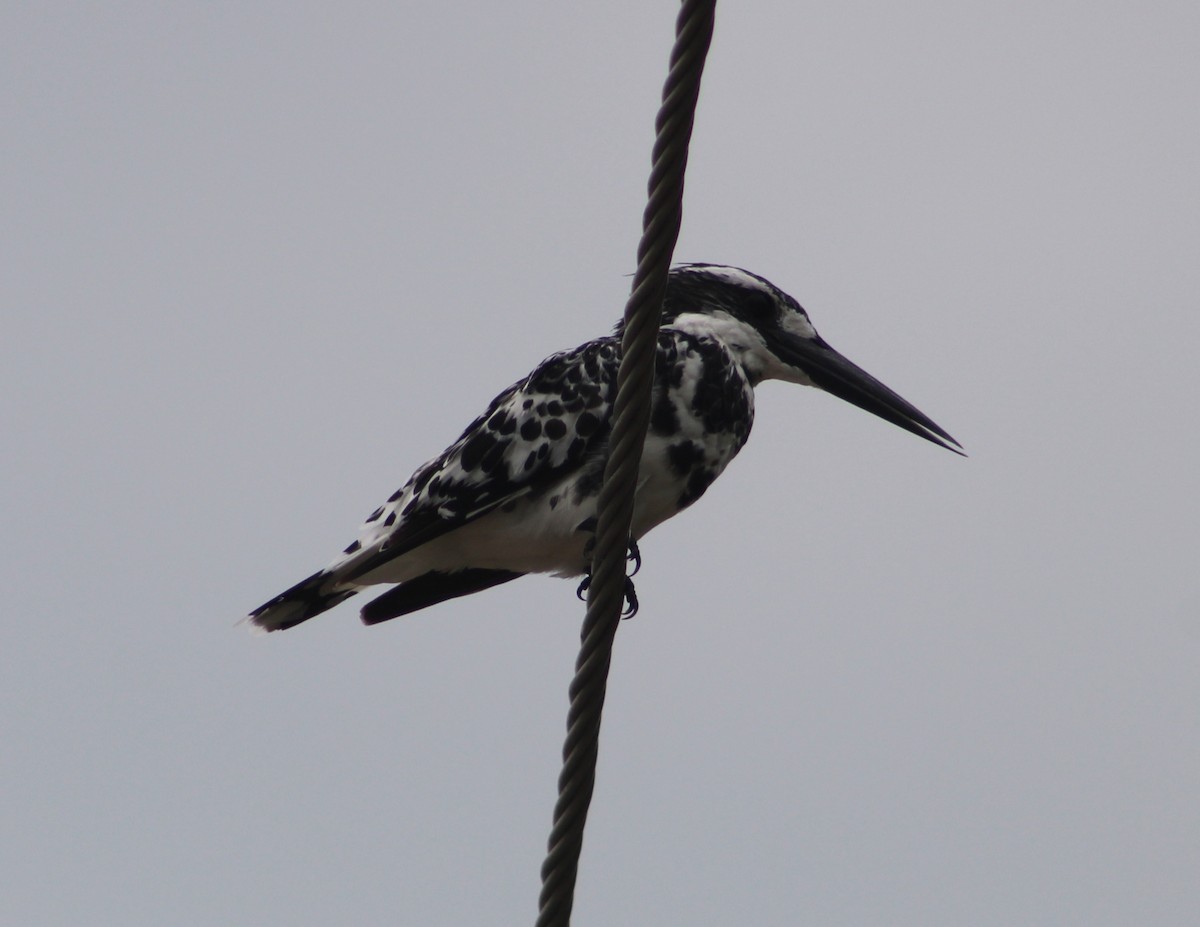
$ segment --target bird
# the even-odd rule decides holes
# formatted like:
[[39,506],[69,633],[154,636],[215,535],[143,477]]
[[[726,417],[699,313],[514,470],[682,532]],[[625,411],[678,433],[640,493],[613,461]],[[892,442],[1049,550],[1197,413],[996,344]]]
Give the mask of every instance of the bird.
[[[245,620],[266,632],[291,628],[370,588],[392,585],[361,609],[361,620],[369,626],[535,573],[588,580],[591,548],[612,423],[623,322],[609,334],[546,358],[525,377],[502,391],[444,452],[418,468],[408,481],[367,517],[356,538],[330,564],[253,610]],[[746,444],[753,423],[755,386],[770,379],[821,389],[941,447],[963,455],[962,445],[934,421],[824,342],[798,301],[759,275],[728,265],[692,263],[675,266],[669,271],[657,341],[651,412],[639,470],[630,542],[640,566],[636,544],[649,530],[695,503]]]

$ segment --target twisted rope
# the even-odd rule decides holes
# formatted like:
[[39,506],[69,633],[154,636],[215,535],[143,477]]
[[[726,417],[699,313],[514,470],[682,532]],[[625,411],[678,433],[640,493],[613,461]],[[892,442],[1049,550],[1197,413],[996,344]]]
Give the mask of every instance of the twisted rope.
[[635,278],[626,308],[611,444],[600,497],[590,585],[575,676],[569,689],[570,701],[558,796],[542,876],[537,927],[569,926],[584,828],[594,786],[599,732],[612,647],[624,600],[626,555],[634,506],[637,473],[648,426],[657,338],[670,263],[681,225],[684,176],[702,72],[713,31],[715,0],[683,0],[656,126],[656,135]]

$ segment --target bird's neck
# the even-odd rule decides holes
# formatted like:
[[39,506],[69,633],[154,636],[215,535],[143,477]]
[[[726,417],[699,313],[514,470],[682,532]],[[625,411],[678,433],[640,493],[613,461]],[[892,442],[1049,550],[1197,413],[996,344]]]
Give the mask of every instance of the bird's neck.
[[751,385],[755,386],[765,377],[772,358],[760,333],[753,327],[725,312],[708,313],[684,312],[675,317],[665,328],[683,332],[694,337],[710,340],[719,343],[737,365]]

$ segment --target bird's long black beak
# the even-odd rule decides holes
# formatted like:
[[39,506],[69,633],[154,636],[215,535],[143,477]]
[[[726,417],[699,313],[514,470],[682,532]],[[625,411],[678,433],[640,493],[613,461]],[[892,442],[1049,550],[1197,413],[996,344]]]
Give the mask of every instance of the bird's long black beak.
[[803,371],[816,386],[907,431],[958,454],[965,456],[958,441],[927,416],[878,380],[843,356],[818,337],[806,338],[786,334],[773,349],[781,359]]

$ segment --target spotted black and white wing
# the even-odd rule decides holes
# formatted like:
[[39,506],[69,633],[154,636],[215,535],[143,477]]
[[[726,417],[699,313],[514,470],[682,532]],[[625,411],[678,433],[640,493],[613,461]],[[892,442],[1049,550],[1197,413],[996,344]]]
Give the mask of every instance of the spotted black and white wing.
[[547,358],[525,379],[503,391],[443,454],[419,468],[409,481],[366,519],[359,537],[330,568],[351,579],[363,577],[387,561],[469,523],[507,503],[552,484],[596,455],[607,440],[619,358],[617,341],[608,337]]
[[332,564],[252,612],[249,619],[267,629],[290,627],[350,597],[360,585],[388,581],[389,565],[416,549],[465,526],[500,507],[545,490],[581,467],[594,466],[598,477],[609,432],[619,358],[619,342],[610,336],[546,358],[529,376],[502,392],[444,453],[419,468],[408,482],[367,518],[356,539]]

